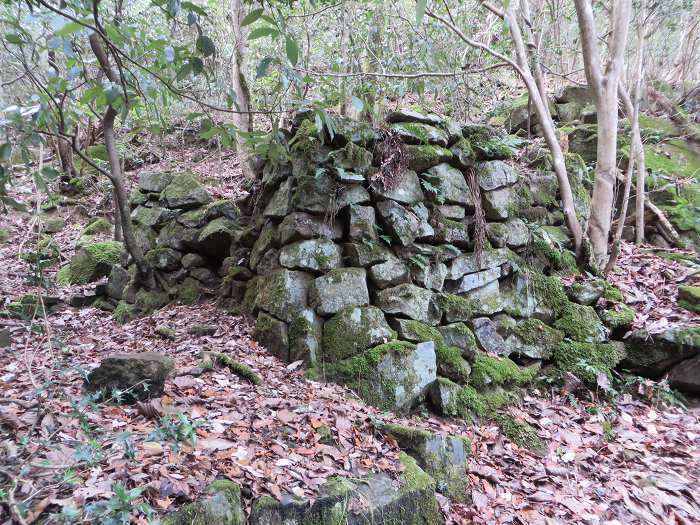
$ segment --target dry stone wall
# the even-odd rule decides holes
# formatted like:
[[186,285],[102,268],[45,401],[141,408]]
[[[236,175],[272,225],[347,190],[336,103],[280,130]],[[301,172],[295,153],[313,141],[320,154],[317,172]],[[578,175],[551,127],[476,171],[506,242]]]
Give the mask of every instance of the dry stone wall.
[[[204,293],[217,293],[227,305],[255,318],[255,338],[283,361],[303,361],[311,376],[347,384],[369,402],[386,409],[405,411],[426,400],[437,411],[451,416],[489,415],[499,406],[512,400],[518,389],[534,377],[540,363],[551,363],[592,383],[599,372],[607,375],[625,354],[622,344],[609,343],[610,336],[623,334],[634,317],[604,282],[563,288],[555,273],[577,271],[558,204],[557,185],[546,153],[531,147],[517,151],[518,140],[485,126],[463,125],[436,115],[397,110],[383,129],[335,118],[332,134],[326,126],[319,132],[311,115],[298,115],[293,127],[269,143],[267,161],[261,164],[247,196],[235,203],[229,200],[214,201],[191,173],[144,174],[131,198],[138,240],[156,271],[161,291],[146,291],[135,285],[133,265],[113,268],[107,288],[119,319],[126,320],[175,300],[191,304]],[[584,188],[586,167],[575,155],[567,159],[575,188]],[[579,215],[586,215],[589,206],[587,191],[575,191]],[[484,248],[477,255],[474,241],[483,232]]]

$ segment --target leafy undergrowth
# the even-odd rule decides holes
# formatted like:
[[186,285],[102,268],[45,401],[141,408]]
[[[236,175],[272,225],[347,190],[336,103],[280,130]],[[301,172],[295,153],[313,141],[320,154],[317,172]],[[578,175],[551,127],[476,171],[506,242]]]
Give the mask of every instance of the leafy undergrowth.
[[[0,355],[2,422],[10,431],[2,441],[2,468],[17,478],[13,498],[29,512],[45,509],[45,515],[78,508],[96,513],[115,506],[115,495],[137,488],[128,504],[138,523],[147,523],[146,514],[136,511],[138,504],[158,516],[196,497],[213,478],[224,477],[240,482],[246,496],[269,494],[279,498],[285,491],[312,498],[326,478],[333,475],[355,476],[378,469],[395,475],[399,472],[395,443],[382,441],[371,432],[371,419],[380,415],[341,387],[305,380],[297,364],[285,365],[248,338],[249,328],[244,319],[228,316],[211,303],[194,306],[172,306],[121,328],[98,309],[66,309],[49,317],[55,347],[49,352],[46,338],[15,329],[13,345]],[[449,523],[488,523],[518,520],[524,523],[591,522],[595,515],[613,523],[660,523],[674,513],[691,522],[700,520],[700,503],[694,499],[700,492],[700,424],[697,414],[656,410],[652,405],[624,398],[614,407],[598,408],[556,395],[550,399],[528,397],[522,406],[509,408],[511,417],[534,426],[546,447],[541,456],[507,441],[494,424],[473,425],[421,415],[390,420],[467,437],[474,443],[469,472],[473,505],[452,505],[438,495]],[[176,361],[178,373],[167,382],[164,395],[142,406],[85,403],[81,390],[83,373],[112,352],[155,351],[166,353]],[[258,387],[223,368],[204,372],[196,368],[200,350],[223,352],[260,373],[263,381]],[[219,327],[214,335],[198,337],[186,333],[189,326],[204,323]],[[50,377],[57,384],[37,397],[32,382],[41,384]],[[175,329],[175,340],[164,339],[155,332],[159,325]],[[39,413],[44,415],[27,439]],[[20,400],[22,404],[8,403],[7,398]]]

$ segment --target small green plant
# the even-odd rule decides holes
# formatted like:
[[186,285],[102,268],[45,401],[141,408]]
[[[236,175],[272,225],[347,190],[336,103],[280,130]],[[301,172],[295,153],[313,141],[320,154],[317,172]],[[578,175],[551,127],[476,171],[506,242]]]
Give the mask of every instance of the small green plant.
[[429,263],[429,261],[423,256],[419,254],[415,254],[417,255],[412,256],[410,260],[415,266],[422,270],[424,270],[428,267]]
[[26,279],[27,284],[39,286],[46,289],[53,286],[52,280],[45,275],[45,270],[52,266],[60,260],[60,250],[57,244],[48,236],[41,236],[33,245],[31,250],[22,254],[21,258],[28,263],[30,269]]
[[435,201],[439,204],[444,204],[445,200],[445,196],[441,188],[432,184],[432,183],[425,179],[421,179],[421,184],[426,191],[434,195]]
[[149,439],[157,441],[171,441],[175,450],[179,450],[182,442],[188,440],[193,448],[196,446],[196,429],[202,424],[197,421],[190,421],[185,414],[180,413],[173,416],[165,416],[160,419],[159,424],[155,431],[149,435]]
[[114,487],[114,495],[108,500],[87,505],[85,509],[87,518],[93,523],[99,523],[103,525],[127,525],[131,523],[132,511],[143,514],[149,519],[154,513],[153,509],[145,502],[137,503],[146,487],[138,487],[131,489],[127,489],[122,483],[117,483]]

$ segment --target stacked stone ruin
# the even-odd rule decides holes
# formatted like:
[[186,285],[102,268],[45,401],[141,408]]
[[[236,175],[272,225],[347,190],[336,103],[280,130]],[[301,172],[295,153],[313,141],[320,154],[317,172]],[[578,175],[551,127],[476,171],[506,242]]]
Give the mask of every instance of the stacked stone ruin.
[[[631,351],[609,337],[623,335],[634,316],[617,292],[602,281],[563,288],[556,272],[576,269],[557,196],[557,184],[545,151],[529,147],[512,160],[514,139],[486,126],[464,125],[436,115],[403,110],[392,113],[383,129],[339,118],[319,131],[313,115],[298,115],[291,129],[274,136],[244,199],[214,201],[191,173],[144,174],[131,198],[138,240],[157,273],[161,291],[146,291],[135,285],[133,265],[113,268],[107,287],[118,318],[124,321],[175,300],[192,304],[205,292],[219,295],[224,305],[255,319],[255,338],[277,357],[288,362],[303,361],[309,376],[346,384],[367,401],[386,410],[405,411],[425,401],[435,411],[451,416],[485,415],[508,401],[538,373],[539,365],[551,362],[585,380],[596,382],[596,370],[606,374]],[[575,155],[567,157],[579,215],[589,212],[584,163]],[[643,349],[625,361],[634,370]],[[483,248],[477,254],[476,239],[484,232]],[[673,340],[669,349],[686,345]]]

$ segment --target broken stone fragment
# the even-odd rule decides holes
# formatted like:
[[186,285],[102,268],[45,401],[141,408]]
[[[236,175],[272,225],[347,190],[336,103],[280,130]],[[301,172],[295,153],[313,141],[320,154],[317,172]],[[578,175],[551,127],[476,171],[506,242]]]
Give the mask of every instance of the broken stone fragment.
[[[116,402],[128,403],[160,396],[163,392],[165,381],[168,375],[174,368],[174,361],[163,354],[152,352],[117,354],[103,359],[99,366],[88,375],[84,385],[87,391],[93,393],[100,393],[103,399],[109,398]],[[116,391],[119,395],[115,396]]]
[[432,325],[438,324],[441,316],[441,311],[434,295],[431,291],[412,284],[402,284],[397,286],[383,290],[377,293],[376,303],[385,313],[403,316]]

